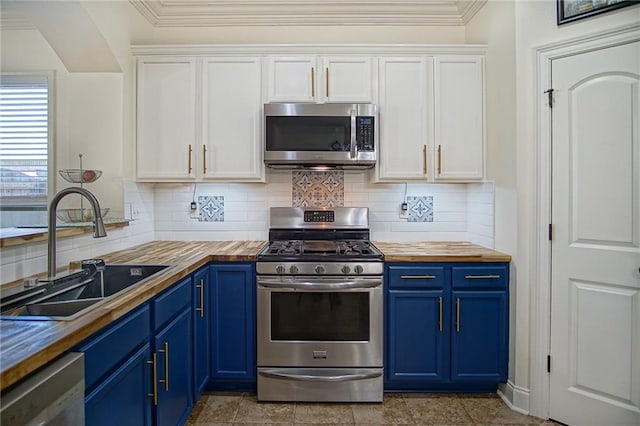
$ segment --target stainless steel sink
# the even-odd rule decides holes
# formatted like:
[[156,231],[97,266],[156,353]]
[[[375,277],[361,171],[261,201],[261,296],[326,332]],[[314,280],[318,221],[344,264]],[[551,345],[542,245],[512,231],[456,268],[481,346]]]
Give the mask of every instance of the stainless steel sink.
[[0,319],[23,320],[72,320],[94,308],[96,304],[112,298],[121,292],[135,285],[141,284],[148,279],[169,267],[165,265],[107,265],[97,270],[84,270],[46,282],[34,289],[29,289],[24,292],[12,295],[14,301],[9,298],[3,298]]

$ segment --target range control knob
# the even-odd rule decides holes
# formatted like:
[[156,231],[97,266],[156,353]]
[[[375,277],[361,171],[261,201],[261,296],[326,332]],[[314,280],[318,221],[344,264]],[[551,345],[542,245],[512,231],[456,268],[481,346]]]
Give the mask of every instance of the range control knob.
[[316,265],[314,269],[317,274],[321,274],[325,272],[326,269],[325,268],[323,265]]
[[299,271],[298,267],[296,265],[292,265],[289,270],[290,273],[293,274],[297,274]]
[[347,273],[348,275],[351,270],[350,267],[347,265],[343,265],[341,269],[341,272],[346,275]]
[[275,267],[275,270],[277,274],[281,274],[285,273],[285,269],[284,265],[280,264]]
[[354,272],[357,274],[362,274],[364,270],[362,266],[360,265],[356,265],[354,268]]

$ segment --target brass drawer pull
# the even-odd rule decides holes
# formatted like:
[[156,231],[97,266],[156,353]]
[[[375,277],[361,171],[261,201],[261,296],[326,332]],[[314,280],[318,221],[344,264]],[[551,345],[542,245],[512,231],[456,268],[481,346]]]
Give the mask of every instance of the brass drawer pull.
[[502,277],[499,275],[492,274],[490,275],[465,275],[465,279],[499,279]]
[[188,146],[188,174],[191,174],[192,170],[192,146],[190,143]]
[[160,383],[164,383],[165,391],[169,391],[169,349],[168,342],[164,342],[164,349],[157,352],[162,353],[164,354],[165,378],[164,380],[159,380]]
[[438,278],[434,275],[401,275],[400,278],[403,279],[435,279]]
[[158,403],[157,380],[157,375],[156,366],[157,358],[157,354],[154,353],[152,356],[152,360],[146,362],[150,364],[152,369],[152,392],[146,396],[153,398],[153,403],[156,407]]
[[443,298],[441,297],[439,297],[439,331],[443,332]]
[[441,163],[442,151],[440,143],[438,146],[437,156],[438,154],[438,163],[437,172],[439,176],[441,173]]
[[204,317],[204,281],[201,279],[199,284],[196,285],[196,288],[198,288],[200,293],[200,306],[195,308],[195,309],[198,313],[199,311],[200,317]]

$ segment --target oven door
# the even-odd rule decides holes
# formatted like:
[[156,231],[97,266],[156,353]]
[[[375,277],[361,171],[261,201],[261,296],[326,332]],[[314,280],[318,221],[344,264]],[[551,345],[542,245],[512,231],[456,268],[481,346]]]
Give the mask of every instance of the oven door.
[[331,278],[321,277],[257,277],[258,365],[262,367],[382,367],[383,343],[383,298],[382,277]]

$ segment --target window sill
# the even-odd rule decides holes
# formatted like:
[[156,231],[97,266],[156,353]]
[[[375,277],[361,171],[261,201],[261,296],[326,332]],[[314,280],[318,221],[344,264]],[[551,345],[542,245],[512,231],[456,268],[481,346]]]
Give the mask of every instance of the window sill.
[[[42,241],[48,241],[48,232],[46,226],[34,226],[32,227],[24,227],[0,228],[0,248],[16,246]],[[79,235],[93,232],[93,226],[92,222],[82,222],[80,223],[58,225],[56,229],[56,238]],[[105,227],[107,230],[122,228],[130,225],[130,219],[113,219],[105,219]]]

